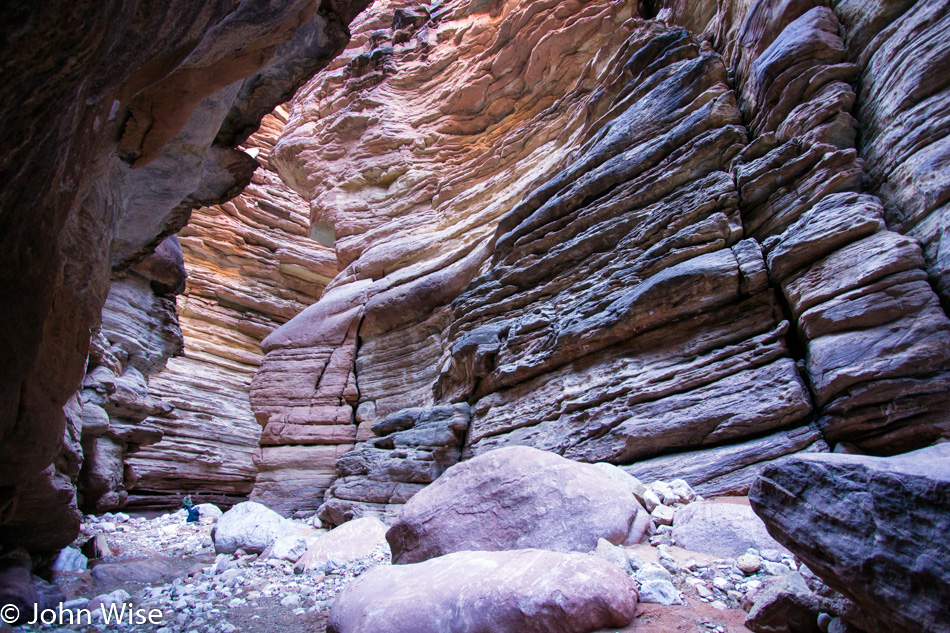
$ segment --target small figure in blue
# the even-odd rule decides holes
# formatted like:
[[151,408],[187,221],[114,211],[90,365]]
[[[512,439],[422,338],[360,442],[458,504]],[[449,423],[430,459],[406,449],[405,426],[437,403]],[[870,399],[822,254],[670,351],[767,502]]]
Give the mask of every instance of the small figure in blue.
[[188,523],[198,522],[200,517],[200,509],[194,504],[189,495],[182,500],[182,506],[187,510],[188,514],[186,521]]

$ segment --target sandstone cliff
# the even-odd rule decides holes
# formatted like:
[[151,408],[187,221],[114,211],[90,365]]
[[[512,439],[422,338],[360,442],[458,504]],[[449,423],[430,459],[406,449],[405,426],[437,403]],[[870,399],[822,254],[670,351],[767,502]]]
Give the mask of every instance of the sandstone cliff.
[[950,34],[940,2],[884,2],[867,11],[850,2],[640,3],[641,16],[629,2],[381,2],[355,22],[351,47],[298,94],[272,160],[283,178],[309,203],[314,232],[334,245],[341,270],[319,301],[264,340],[266,356],[252,387],[250,403],[276,445],[263,446],[256,497],[285,513],[316,511],[334,524],[365,513],[387,516],[454,462],[499,446],[527,444],[582,461],[609,461],[647,479],[675,472],[705,494],[744,492],[765,463],[795,452],[836,450],[892,454],[924,446],[948,434],[950,326],[940,302],[944,266],[938,242],[945,176],[938,171],[946,135],[940,119],[947,90],[933,75]]
[[191,208],[222,202],[242,191],[257,163],[233,147],[247,138],[267,112],[288,99],[296,89],[341,50],[348,40],[347,23],[369,2],[336,0],[314,3],[297,0],[263,3],[240,0],[212,2],[168,0],[154,3],[55,2],[5,4],[0,11],[5,36],[0,44],[2,135],[0,223],[1,346],[7,355],[0,381],[0,543],[53,551],[71,542],[79,527],[74,485],[79,468],[76,446],[82,415],[77,397],[64,413],[63,407],[80,386],[90,347],[90,333],[97,328],[113,275],[120,276],[186,222]]
[[126,461],[135,483],[129,502],[132,506],[177,505],[183,495],[191,494],[196,502],[230,503],[250,493],[257,471],[253,458],[261,437],[261,429],[251,412],[248,400],[249,383],[261,360],[260,340],[318,299],[323,288],[337,272],[333,251],[310,239],[307,204],[282,183],[268,163],[269,153],[286,120],[286,110],[280,108],[264,118],[261,128],[241,146],[261,164],[244,193],[229,202],[195,210],[188,225],[179,233],[188,275],[187,288],[179,295],[177,309],[184,339],[184,354],[170,360],[166,368],[148,381],[149,394],[169,406],[144,421],[162,431],[162,440],[131,455]]

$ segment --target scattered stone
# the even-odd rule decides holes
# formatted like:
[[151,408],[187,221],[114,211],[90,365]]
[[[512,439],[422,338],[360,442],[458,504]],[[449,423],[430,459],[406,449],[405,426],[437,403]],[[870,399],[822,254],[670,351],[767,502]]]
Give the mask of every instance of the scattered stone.
[[660,604],[668,606],[675,604],[682,604],[682,600],[674,586],[670,581],[662,580],[648,580],[641,583],[639,587],[639,602]]
[[762,566],[762,561],[758,556],[751,554],[745,554],[738,557],[736,561],[736,566],[744,573],[748,575],[756,572],[760,570]]
[[104,559],[112,555],[112,551],[104,534],[96,534],[85,543],[82,548],[84,555],[91,559]]
[[86,570],[88,563],[88,559],[78,550],[71,547],[66,547],[61,550],[51,568],[55,572],[81,572]]
[[798,572],[790,572],[762,588],[755,596],[753,606],[744,624],[755,633],[821,633],[818,627],[818,617],[821,610],[819,599],[808,587],[803,577]]
[[221,516],[217,523],[214,533],[214,542],[216,553],[235,553],[239,548],[249,553],[260,554],[270,546],[281,536],[290,531],[297,530],[299,525],[288,520],[259,503],[247,501],[237,504]]
[[675,512],[674,508],[664,505],[657,505],[651,513],[652,518],[656,524],[666,526],[672,526]]
[[614,564],[627,573],[631,573],[632,571],[629,557],[621,547],[612,544],[604,539],[599,539],[594,554],[596,556]]
[[312,539],[302,534],[285,534],[277,539],[263,554],[263,558],[270,558],[284,560],[295,563],[305,554]]
[[127,603],[131,600],[131,595],[126,591],[122,589],[118,589],[109,593],[99,595],[90,600],[86,607],[92,611],[98,610],[102,607],[108,608],[113,605],[121,605]]
[[645,507],[647,511],[652,513],[656,507],[661,506],[661,500],[652,489],[647,489],[643,496],[643,502]]
[[645,563],[636,573],[636,579],[642,583],[653,580],[660,580],[668,582],[672,582],[672,576],[670,572],[658,563]]
[[676,496],[676,501],[680,503],[687,504],[692,502],[697,499],[697,494],[685,480],[681,479],[675,479],[670,482],[670,487]]
[[655,481],[650,486],[651,489],[655,494],[662,504],[671,505],[678,501],[678,497],[669,484],[662,481]]
[[93,568],[92,573],[93,578],[101,585],[118,585],[131,582],[146,584],[158,584],[179,575],[180,571],[178,567],[172,559],[160,557],[153,557],[148,559],[116,562],[118,563],[102,563]]
[[223,516],[223,511],[216,505],[209,503],[203,503],[196,506],[198,508],[200,519],[215,522]]

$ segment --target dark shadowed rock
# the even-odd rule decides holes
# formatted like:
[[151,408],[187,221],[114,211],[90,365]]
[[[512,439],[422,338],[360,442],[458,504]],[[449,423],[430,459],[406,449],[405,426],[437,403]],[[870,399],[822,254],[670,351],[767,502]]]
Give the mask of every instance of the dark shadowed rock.
[[[41,610],[54,607],[65,598],[58,586],[31,575],[31,557],[22,550],[15,550],[5,554],[0,560],[0,607],[4,607],[4,624],[7,619],[14,620],[18,614],[21,622],[32,616],[34,605]],[[17,610],[12,612],[8,605],[12,605]]]
[[848,597],[878,622],[861,623],[871,633],[887,633],[895,631],[925,631],[935,633],[950,632],[950,544],[945,537],[950,531],[950,444],[942,444],[896,457],[886,458],[836,454],[797,456],[767,467],[751,489],[750,500],[756,512],[764,519],[771,534],[791,550],[828,585]]
[[457,551],[538,548],[564,552],[594,550],[600,537],[614,544],[638,542],[646,526],[646,514],[629,487],[613,479],[595,466],[577,463],[553,454],[527,447],[509,447],[492,451],[448,469],[437,481],[409,500],[387,537],[392,549],[394,563],[413,563]]
[[328,633],[550,633],[585,633],[608,627],[624,627],[633,619],[637,598],[635,582],[616,566],[601,559],[580,554],[567,554],[536,550],[521,550],[505,552],[458,552],[416,564],[376,568],[361,577],[342,592],[331,609]]
[[778,577],[756,595],[754,604],[745,623],[748,628],[757,633],[821,633],[818,624],[818,617],[821,610],[818,597],[810,590],[801,574],[795,572]]
[[[299,86],[340,52],[349,38],[348,23],[368,2],[290,0],[280,2],[163,0],[144,4],[91,2],[5,3],[0,7],[0,69],[6,79],[0,87],[0,139],[7,150],[0,159],[3,186],[0,196],[0,346],[7,360],[0,372],[0,542],[53,552],[72,542],[79,530],[75,485],[77,477],[71,433],[63,407],[77,389],[87,366],[90,332],[97,327],[113,274],[128,270],[187,222],[191,209],[233,197],[250,181],[257,162],[232,147],[248,137],[266,113],[290,98]],[[174,282],[175,274],[159,276]]]

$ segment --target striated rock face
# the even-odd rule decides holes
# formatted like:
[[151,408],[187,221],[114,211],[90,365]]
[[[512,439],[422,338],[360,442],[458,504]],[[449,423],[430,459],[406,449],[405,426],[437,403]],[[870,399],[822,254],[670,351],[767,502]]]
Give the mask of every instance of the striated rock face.
[[[898,99],[908,106],[920,97],[908,89],[872,95],[867,82],[888,81],[891,71],[858,54],[872,38],[878,43],[891,37],[890,27],[878,36],[886,21],[902,16],[894,26],[917,23],[935,10],[926,3],[882,3],[869,11],[861,3],[837,2],[834,10],[806,3],[757,1],[744,13],[735,7],[723,9],[718,17],[720,33],[731,15],[744,15],[733,47],[723,47],[736,79],[736,89],[753,141],[733,167],[742,199],[744,227],[764,245],[771,282],[782,290],[795,330],[792,337],[804,351],[808,383],[815,397],[818,426],[828,442],[875,454],[895,454],[926,445],[949,432],[947,370],[950,366],[950,326],[929,281],[940,276],[905,223],[894,222],[895,201],[882,181],[873,156],[883,152],[894,158],[891,140],[886,151],[872,132],[878,110],[892,108]],[[890,117],[891,133],[916,137],[924,154],[924,137],[934,141],[940,134],[920,132],[912,119]],[[922,100],[917,114],[941,120],[940,98]],[[902,46],[923,56],[922,43],[902,34]],[[929,175],[917,174],[916,183],[940,181],[940,169]],[[945,27],[929,33],[938,41],[950,37]],[[913,72],[925,83],[928,62]],[[859,153],[854,142],[859,127],[863,141]],[[857,96],[850,85],[855,80],[860,88]],[[839,34],[849,31],[847,43]]]
[[197,500],[230,503],[250,493],[257,470],[252,457],[260,442],[267,443],[248,405],[249,383],[261,360],[260,340],[316,300],[329,280],[336,274],[336,261],[331,250],[309,239],[308,206],[282,183],[268,162],[269,154],[286,121],[286,112],[282,107],[264,118],[260,129],[241,146],[261,164],[244,193],[227,203],[195,210],[188,225],[179,234],[189,277],[177,305],[184,342],[184,354],[170,360],[165,370],[148,379],[149,395],[163,402],[164,409],[153,412],[144,424],[158,428],[163,438],[125,460],[136,483],[128,503],[138,506],[177,505],[185,493]]
[[[148,4],[80,2],[4,5],[0,12],[4,33],[0,47],[0,67],[6,80],[0,88],[3,153],[0,163],[4,186],[0,194],[0,328],[6,360],[0,376],[0,543],[54,550],[70,542],[78,530],[74,482],[79,473],[78,447],[83,423],[80,398],[63,408],[80,386],[90,348],[90,332],[97,328],[113,274],[121,275],[185,223],[192,208],[228,200],[246,185],[256,165],[248,155],[231,148],[245,139],[263,117],[341,50],[348,38],[347,23],[369,2],[337,0],[315,3],[297,0],[263,3],[235,0],[214,3],[167,0]],[[115,453],[104,445],[102,455]]]
[[79,474],[79,506],[86,511],[108,511],[124,506],[136,475],[126,468],[126,455],[145,445],[155,443],[163,437],[161,429],[146,420],[152,416],[167,414],[172,406],[149,393],[148,378],[162,369],[169,358],[182,351],[182,341],[173,295],[184,287],[186,274],[178,237],[171,236],[129,274],[112,282],[103,312],[103,324],[93,338],[89,364],[78,398],[81,408],[82,469]]
[[[261,447],[266,471],[256,492],[286,513],[314,511],[327,491],[321,516],[332,523],[368,513],[387,518],[443,466],[426,470],[396,445],[405,428],[387,423],[412,411],[412,420],[427,420],[448,405],[467,405],[468,428],[461,436],[437,424],[416,431],[411,445],[450,454],[463,436],[462,460],[502,446],[529,445],[582,461],[616,463],[640,478],[680,475],[705,495],[744,492],[764,465],[791,453],[841,450],[891,454],[922,447],[948,434],[950,326],[928,276],[936,268],[912,232],[892,222],[892,200],[878,183],[862,113],[881,106],[866,89],[878,66],[851,53],[885,22],[857,16],[850,2],[829,9],[816,2],[656,3],[662,22],[641,19],[628,2],[447,2],[436,8],[405,2],[380,3],[355,23],[351,47],[297,96],[272,160],[280,173],[309,203],[314,234],[334,246],[342,270],[318,302],[263,341],[266,358],[252,386],[251,403],[261,421],[282,429],[280,446]],[[357,442],[367,442],[338,461],[336,484],[330,462]],[[849,20],[860,22],[848,41],[841,39]]]
[[854,601],[862,614],[861,628],[873,633],[896,631],[950,632],[950,607],[945,599],[950,587],[950,553],[945,535],[950,525],[950,448],[947,443],[895,457],[884,458],[850,455],[830,455],[795,457],[766,469],[750,491],[750,500],[777,540],[783,543],[829,585]]

